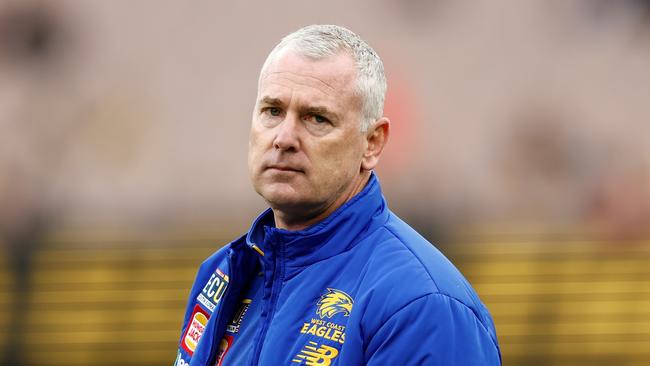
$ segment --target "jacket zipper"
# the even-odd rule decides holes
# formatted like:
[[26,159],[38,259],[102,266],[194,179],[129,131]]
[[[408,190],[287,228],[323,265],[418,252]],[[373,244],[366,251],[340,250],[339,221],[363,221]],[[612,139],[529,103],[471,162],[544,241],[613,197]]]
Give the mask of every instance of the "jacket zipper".
[[251,366],[258,366],[262,346],[263,346],[268,329],[270,324],[273,319],[275,308],[279,295],[282,284],[282,280],[284,272],[283,260],[284,258],[284,244],[280,243],[278,250],[274,254],[274,264],[271,288],[271,295],[268,303],[266,307],[267,309],[267,316],[262,326],[257,344],[255,346],[253,353],[253,357],[251,361]]

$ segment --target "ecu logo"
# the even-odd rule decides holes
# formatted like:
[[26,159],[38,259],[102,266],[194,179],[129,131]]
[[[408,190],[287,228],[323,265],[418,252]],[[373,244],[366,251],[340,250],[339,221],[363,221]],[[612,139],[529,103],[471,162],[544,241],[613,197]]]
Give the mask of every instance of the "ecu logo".
[[328,288],[327,293],[323,294],[317,304],[318,308],[316,313],[320,316],[321,319],[325,317],[330,318],[338,313],[343,313],[344,316],[349,316],[353,305],[353,300],[349,295],[342,291],[336,289]]

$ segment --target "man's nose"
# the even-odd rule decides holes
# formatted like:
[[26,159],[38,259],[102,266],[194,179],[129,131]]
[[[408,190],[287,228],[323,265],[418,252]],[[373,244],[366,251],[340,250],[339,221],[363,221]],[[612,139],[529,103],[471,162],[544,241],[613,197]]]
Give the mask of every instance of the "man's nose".
[[300,121],[298,117],[292,114],[287,114],[284,120],[278,125],[276,130],[277,132],[273,143],[275,149],[283,151],[297,151],[300,146],[299,132],[300,126]]

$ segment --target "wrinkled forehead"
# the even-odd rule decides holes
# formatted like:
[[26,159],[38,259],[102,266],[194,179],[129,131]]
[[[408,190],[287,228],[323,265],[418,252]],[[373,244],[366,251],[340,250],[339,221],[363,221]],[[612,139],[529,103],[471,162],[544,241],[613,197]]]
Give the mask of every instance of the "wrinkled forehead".
[[339,95],[356,95],[357,70],[354,60],[346,53],[342,52],[336,55],[317,59],[301,55],[289,50],[282,50],[277,53],[265,65],[261,72],[258,87],[258,94],[272,83],[288,83],[320,90],[328,94]]

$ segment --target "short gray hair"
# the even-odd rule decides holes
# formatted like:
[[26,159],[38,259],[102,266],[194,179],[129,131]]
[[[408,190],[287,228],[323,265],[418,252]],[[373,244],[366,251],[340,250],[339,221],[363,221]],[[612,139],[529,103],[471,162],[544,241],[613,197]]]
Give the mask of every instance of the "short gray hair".
[[361,100],[361,120],[360,127],[362,131],[366,131],[374,122],[383,116],[384,103],[387,85],[382,62],[377,53],[363,40],[353,32],[343,27],[335,25],[308,25],[284,37],[276,47],[270,53],[261,69],[260,78],[262,77],[268,65],[284,50],[289,50],[303,56],[318,60],[336,55],[342,52],[346,52],[354,59],[357,69],[357,81],[356,90]]

